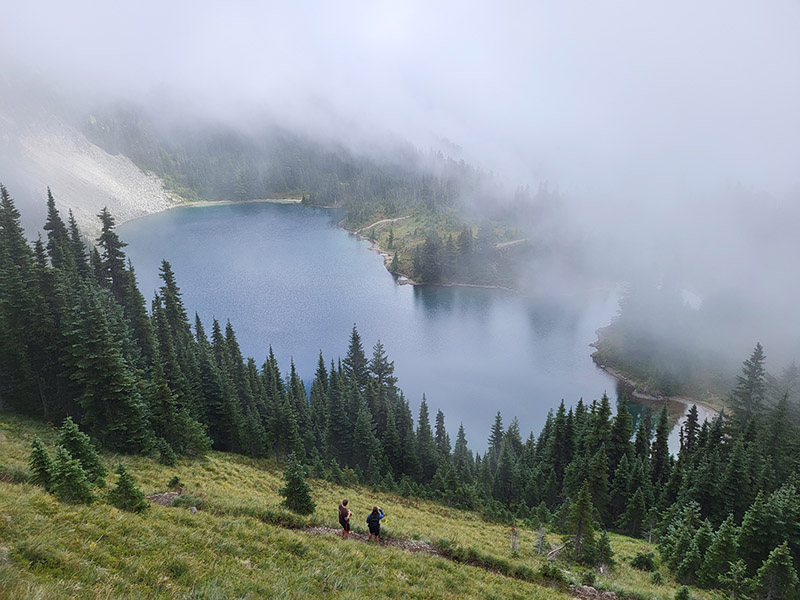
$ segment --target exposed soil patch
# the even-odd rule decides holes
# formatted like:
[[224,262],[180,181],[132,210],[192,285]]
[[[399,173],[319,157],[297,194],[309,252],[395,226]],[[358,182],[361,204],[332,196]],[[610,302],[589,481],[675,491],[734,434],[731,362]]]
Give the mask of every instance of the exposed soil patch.
[[619,597],[615,593],[608,591],[602,591],[590,586],[574,586],[570,591],[573,597],[583,600],[619,600]]
[[166,492],[145,497],[149,502],[166,506],[171,506],[172,502],[179,496],[179,492]]

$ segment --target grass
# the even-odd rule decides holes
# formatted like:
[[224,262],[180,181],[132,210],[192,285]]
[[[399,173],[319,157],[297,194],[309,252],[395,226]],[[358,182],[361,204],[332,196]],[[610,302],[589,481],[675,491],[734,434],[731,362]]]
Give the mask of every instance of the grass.
[[[23,482],[32,435],[38,435],[51,446],[57,431],[40,423],[0,413],[0,473],[17,473],[14,480],[0,479],[0,598],[212,598],[397,597],[420,598],[566,598],[567,583],[580,583],[582,572],[568,565],[559,565],[558,578],[548,573],[549,563],[535,551],[536,531],[519,527],[518,550],[512,551],[507,526],[483,522],[478,514],[452,509],[436,503],[311,480],[317,511],[306,519],[282,509],[278,492],[283,483],[276,463],[219,453],[197,460],[182,459],[176,467],[166,467],[146,457],[103,455],[109,468],[121,459],[147,495],[171,490],[168,483],[177,476],[185,491],[179,507],[152,506],[144,515],[125,513],[99,501],[89,506],[64,505],[40,488]],[[306,533],[303,528],[314,523],[338,529],[337,506],[343,497],[349,497],[355,531],[366,531],[365,516],[378,503],[388,514],[381,531],[389,537],[435,542],[452,559],[425,553],[412,554],[401,549]],[[664,584],[651,584],[651,574],[632,569],[625,558],[653,548],[641,540],[611,536],[619,565],[608,575],[595,575],[596,585],[628,597],[671,599],[678,587],[663,569]],[[549,535],[550,544],[559,544],[559,536]],[[189,505],[198,507],[196,515],[188,511]],[[712,598],[697,592],[695,598]]]

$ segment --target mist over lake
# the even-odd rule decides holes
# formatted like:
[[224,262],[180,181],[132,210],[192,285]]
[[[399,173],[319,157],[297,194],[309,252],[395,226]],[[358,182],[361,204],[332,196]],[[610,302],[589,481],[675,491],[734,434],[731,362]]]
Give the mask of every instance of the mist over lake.
[[327,363],[345,355],[352,327],[356,324],[368,357],[379,338],[395,367],[395,373],[416,417],[422,395],[426,393],[432,421],[437,409],[443,410],[451,440],[463,421],[471,448],[483,452],[496,411],[500,410],[506,426],[517,415],[523,436],[540,430],[548,411],[564,399],[568,405],[599,398],[605,391],[614,400],[616,381],[594,365],[590,357],[596,329],[607,324],[617,309],[617,295],[611,290],[593,289],[577,298],[554,295],[528,299],[504,290],[460,287],[398,285],[369,244],[337,227],[338,212],[293,205],[253,203],[182,208],[128,222],[118,229],[148,302],[161,283],[157,272],[163,257],[172,264],[191,321],[196,310],[209,331],[212,318],[233,323],[243,354],[262,364],[271,346],[284,372],[288,372],[291,359],[309,388],[321,350]]

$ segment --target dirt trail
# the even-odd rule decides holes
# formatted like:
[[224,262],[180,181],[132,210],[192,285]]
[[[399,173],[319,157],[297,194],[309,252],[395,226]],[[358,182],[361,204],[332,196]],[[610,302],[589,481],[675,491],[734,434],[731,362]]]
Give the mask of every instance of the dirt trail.
[[409,218],[412,216],[408,215],[402,217],[390,219],[386,219],[380,220],[368,226],[366,226],[354,232],[356,234],[360,234],[364,231],[376,226],[388,223],[390,223]]
[[[394,539],[390,538],[380,540],[380,545],[387,546],[397,547],[410,552],[418,552],[432,554],[441,554],[432,544],[417,540]],[[341,536],[341,529],[335,529],[324,526],[314,526],[305,530],[306,532],[317,535],[334,535]],[[366,534],[351,532],[349,538],[363,542],[367,542],[368,538]]]

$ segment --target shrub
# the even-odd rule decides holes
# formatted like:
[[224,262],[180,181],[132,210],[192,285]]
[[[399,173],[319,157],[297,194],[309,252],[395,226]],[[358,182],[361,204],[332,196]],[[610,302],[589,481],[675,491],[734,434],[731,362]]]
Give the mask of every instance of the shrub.
[[677,591],[674,597],[674,600],[691,600],[691,595],[688,587],[684,585]]
[[123,464],[120,463],[115,471],[119,477],[116,487],[109,491],[108,496],[108,502],[117,508],[131,512],[144,512],[149,506],[144,494],[140,489],[136,487],[133,477],[128,472]]
[[651,583],[655,584],[656,585],[661,585],[663,582],[663,577],[661,573],[662,572],[656,571],[654,572],[653,572],[650,579]]
[[652,572],[656,570],[655,561],[655,557],[653,552],[638,552],[630,561],[630,565],[635,569],[642,571]]

